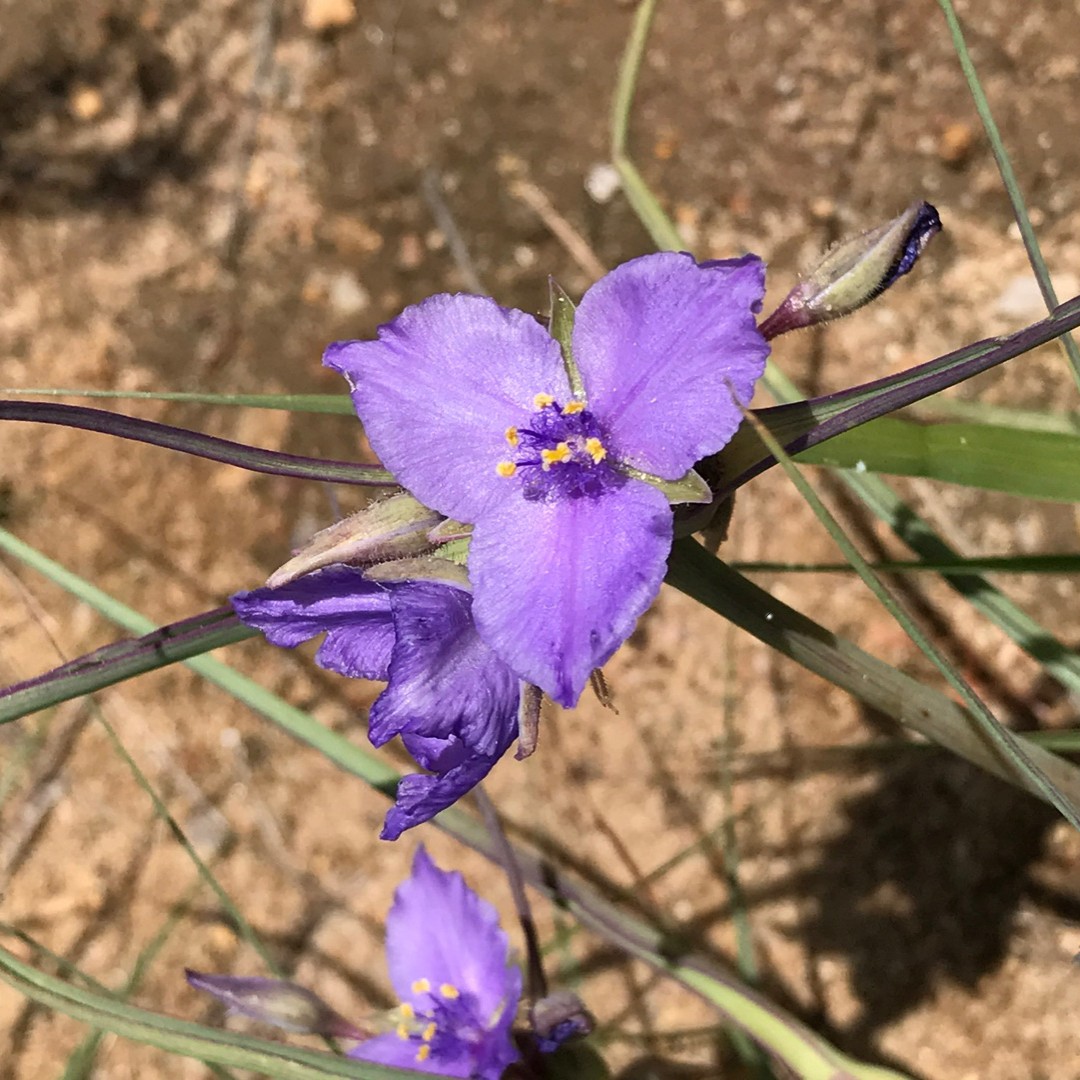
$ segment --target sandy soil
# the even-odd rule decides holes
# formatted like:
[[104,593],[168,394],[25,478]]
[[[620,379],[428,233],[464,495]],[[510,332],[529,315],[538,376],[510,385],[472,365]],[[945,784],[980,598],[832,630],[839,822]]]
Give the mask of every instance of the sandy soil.
[[[432,187],[452,213],[483,285],[504,303],[540,310],[548,272],[579,293],[591,274],[510,186],[511,173],[532,181],[606,266],[648,250],[648,239],[619,195],[600,203],[585,185],[605,156],[607,104],[632,7],[616,0],[369,0],[340,28],[312,29],[319,5],[270,0],[6,1],[0,10],[0,385],[248,392],[340,390],[318,359],[328,340],[366,335],[408,301],[468,284],[433,213]],[[733,957],[732,905],[720,826],[736,814],[740,881],[767,989],[847,1050],[933,1080],[1066,1080],[1079,1075],[1080,840],[1042,806],[934,750],[823,751],[896,739],[895,728],[675,594],[667,592],[608,670],[620,714],[591,703],[546,720],[538,755],[500,764],[489,787],[515,833],[569,846],[603,878],[627,887],[694,843],[696,848],[641,895],[722,957]],[[769,258],[775,299],[831,239],[888,218],[915,197],[935,201],[947,226],[915,276],[850,322],[777,343],[776,358],[810,392],[839,388],[1040,317],[1038,298],[1024,283],[1026,261],[935,4],[666,2],[648,52],[632,143],[645,171],[700,257],[756,251]],[[505,881],[429,828],[392,846],[375,840],[384,802],[179,668],[102,692],[99,708],[282,962],[348,1015],[388,1001],[379,930],[392,891],[420,838],[509,912]],[[196,877],[84,702],[1,730],[0,915],[104,983],[117,987],[178,902],[186,914],[133,997],[139,1004],[193,1018],[217,1016],[183,982],[179,969],[260,970]],[[356,503],[356,494],[257,476],[88,434],[11,425],[0,430],[5,527],[161,623],[201,610],[261,581],[298,538]],[[966,9],[972,45],[1063,294],[1080,292],[1079,31],[1073,4],[990,1]],[[629,1077],[738,1076],[705,1006],[582,935],[572,944],[587,1001],[613,1034],[609,1056]],[[1075,706],[947,590],[921,580],[907,589],[948,649],[1001,714],[1021,726],[1072,724]],[[40,577],[4,562],[0,678],[12,682],[113,639],[115,630]],[[944,534],[968,553],[1075,549],[1072,509],[913,484],[905,489]],[[150,403],[127,411],[293,452],[348,457],[361,451],[355,421]],[[843,578],[763,576],[776,594],[900,668],[930,678],[921,659],[859,585]],[[741,493],[728,554],[737,559],[834,559],[828,540],[780,476],[766,475]],[[225,658],[337,729],[363,739],[362,711],[377,688],[327,677],[309,659],[248,642]],[[55,1077],[85,1032],[0,990],[0,1078]],[[982,400],[1034,407],[1074,402],[1063,358],[1048,348],[962,389]],[[1073,580],[1005,581],[1010,593],[1067,641],[1080,637]],[[203,1077],[204,1069],[108,1037],[97,1058],[97,1077]],[[870,551],[889,546],[852,505],[833,499]]]

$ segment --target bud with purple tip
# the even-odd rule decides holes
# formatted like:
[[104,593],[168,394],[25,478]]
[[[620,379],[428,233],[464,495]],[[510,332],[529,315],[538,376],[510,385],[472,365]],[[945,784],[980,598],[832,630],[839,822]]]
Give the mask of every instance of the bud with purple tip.
[[908,207],[902,214],[888,222],[835,245],[762,324],[759,330],[769,340],[789,331],[823,323],[850,313],[877,297],[912,268],[928,242],[942,227],[936,208],[925,202],[917,202]]

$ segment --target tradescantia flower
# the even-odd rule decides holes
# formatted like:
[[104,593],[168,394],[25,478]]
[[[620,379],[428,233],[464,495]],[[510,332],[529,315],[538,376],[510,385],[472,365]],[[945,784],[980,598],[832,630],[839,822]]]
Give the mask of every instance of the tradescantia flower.
[[370,709],[369,738],[378,747],[399,735],[413,758],[433,775],[406,775],[398,785],[395,805],[388,813],[380,836],[391,840],[449,806],[482,780],[517,737],[521,681],[479,637],[473,624],[468,581],[373,581],[349,566],[331,566],[277,587],[237,593],[231,603],[242,621],[261,630],[276,646],[293,647],[321,633],[326,633],[315,660],[326,669],[351,677],[389,681],[387,687]]
[[[410,878],[400,885],[387,919],[386,950],[390,979],[401,1003],[372,1027],[391,1028],[362,1041],[348,1056],[395,1067],[475,1080],[499,1080],[506,1068],[520,1058],[511,1033],[523,984],[519,969],[508,966],[509,944],[494,909],[467,887],[460,873],[440,871],[421,846],[416,853]],[[192,986],[209,993],[235,1011],[287,1030],[347,1038],[363,1038],[362,1029],[349,1024],[313,993],[292,983],[274,979],[209,975],[188,970],[187,977]]]
[[400,1000],[396,1029],[361,1043],[349,1056],[393,1066],[418,1068],[448,1076],[499,1080],[505,1068],[519,1058],[511,1034],[522,986],[521,970],[508,966],[509,944],[494,908],[470,890],[459,873],[440,871],[421,846],[414,859],[412,874],[398,889],[387,922],[387,962],[392,985]]
[[663,253],[628,261],[591,287],[580,302],[566,351],[533,317],[474,295],[437,295],[407,309],[369,341],[342,341],[329,346],[323,362],[348,377],[356,410],[377,456],[407,490],[438,513],[474,526],[467,562],[479,635],[518,675],[567,707],[575,704],[591,673],[613,654],[660,589],[673,534],[673,514],[660,482],[678,481],[702,458],[722,448],[736,431],[769,349],[754,323],[764,289],[764,265],[755,257],[698,264],[687,254]]

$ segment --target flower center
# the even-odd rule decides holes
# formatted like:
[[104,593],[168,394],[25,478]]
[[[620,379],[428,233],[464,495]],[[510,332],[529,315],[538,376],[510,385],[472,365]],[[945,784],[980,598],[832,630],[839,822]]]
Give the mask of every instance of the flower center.
[[622,478],[607,460],[608,452],[599,423],[582,401],[572,400],[561,406],[551,395],[540,393],[534,396],[535,409],[528,427],[509,427],[504,434],[512,456],[498,463],[495,470],[503,478],[519,477],[525,498],[531,500],[599,495],[611,487],[621,484]]
[[474,1052],[482,1042],[488,1029],[500,1018],[498,1012],[486,1026],[477,1015],[477,1003],[473,995],[460,991],[454,984],[444,983],[435,989],[427,978],[413,981],[411,988],[415,995],[429,995],[429,1007],[419,1010],[407,1001],[397,1008],[398,1023],[395,1030],[398,1038],[417,1043],[416,1061],[421,1064],[433,1057],[437,1061],[459,1057],[463,1053]]

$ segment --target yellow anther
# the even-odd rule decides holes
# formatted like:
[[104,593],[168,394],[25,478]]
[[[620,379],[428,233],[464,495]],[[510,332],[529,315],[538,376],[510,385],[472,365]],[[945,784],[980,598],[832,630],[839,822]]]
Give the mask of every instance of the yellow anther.
[[397,1037],[402,1040],[407,1040],[410,1035],[410,1031],[409,1026],[403,1022],[397,1025],[396,1030]]
[[591,457],[593,462],[597,464],[607,456],[607,451],[599,438],[593,437],[586,439],[585,448]]
[[421,1039],[425,1042],[432,1042],[437,1030],[437,1025],[435,1022],[431,1022],[426,1026],[421,1034]]
[[506,478],[514,476],[517,470],[517,465],[510,461],[501,461],[496,466],[496,471],[499,476]]
[[440,986],[440,993],[445,999],[453,1000],[460,997],[460,992],[457,987],[452,984],[445,983]]
[[399,1007],[400,1014],[404,1019],[409,1020],[413,1019],[415,1015],[415,1010],[412,1004],[404,1001]]
[[533,403],[535,408],[541,409],[554,404],[554,397],[546,393],[538,393],[534,396]]
[[543,463],[542,468],[546,471],[550,468],[552,464],[563,462],[571,458],[571,452],[568,443],[564,441],[559,443],[554,449],[550,450],[545,449],[541,451],[541,458]]
[[421,1063],[425,1062],[430,1055],[431,1051],[430,1045],[424,1044],[419,1049],[416,1055],[416,1060]]
[[516,448],[519,444],[519,436],[517,426],[509,426],[505,432],[505,438],[507,442],[512,448]]
[[429,980],[425,978],[415,980],[411,985],[411,991],[415,994],[421,994],[430,993],[431,989],[431,984]]
[[572,400],[565,405],[562,410],[563,415],[571,415],[581,413],[586,407],[584,402],[577,400]]

